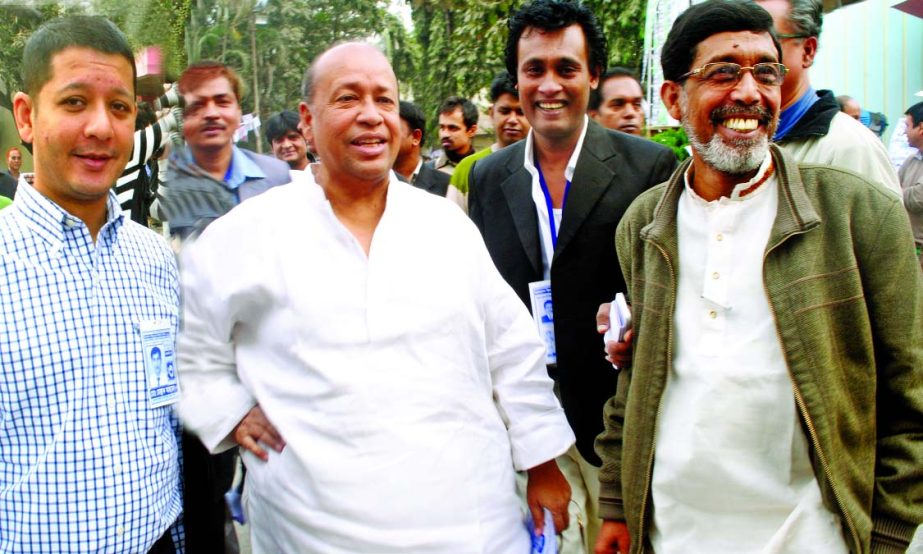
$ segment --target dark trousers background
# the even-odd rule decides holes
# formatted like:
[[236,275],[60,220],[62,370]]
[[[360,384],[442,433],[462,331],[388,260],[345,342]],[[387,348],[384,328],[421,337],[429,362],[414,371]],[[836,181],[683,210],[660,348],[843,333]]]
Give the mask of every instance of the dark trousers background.
[[237,552],[236,539],[232,545],[226,544],[226,523],[230,526],[224,496],[233,483],[237,448],[215,455],[211,455],[196,436],[183,431],[184,478],[184,518],[186,542],[186,553],[191,554],[216,554]]

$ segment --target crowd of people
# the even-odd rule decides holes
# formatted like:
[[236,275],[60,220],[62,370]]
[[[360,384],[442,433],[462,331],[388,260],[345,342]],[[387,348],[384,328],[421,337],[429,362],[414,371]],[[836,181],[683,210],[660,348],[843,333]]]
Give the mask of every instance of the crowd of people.
[[[13,112],[23,146],[6,152],[9,175],[1,173],[0,262],[0,552],[213,553],[237,550],[230,515],[244,522],[253,553],[541,553],[551,535],[564,553],[904,553],[923,515],[923,102],[908,108],[903,124],[913,153],[896,172],[878,137],[851,115],[851,103],[809,83],[823,18],[820,0],[705,0],[680,14],[663,45],[661,101],[689,138],[691,157],[680,164],[672,150],[646,138],[642,86],[630,69],[607,67],[608,43],[593,13],[577,0],[531,0],[510,14],[503,71],[488,85],[493,144],[475,149],[479,110],[468,98],[448,97],[437,111],[440,153],[426,155],[426,113],[401,96],[387,56],[365,42],[334,44],[305,68],[300,105],[269,117],[264,129],[272,156],[237,147],[234,138],[242,118],[240,77],[223,62],[193,62],[147,115],[137,109],[135,60],[124,34],[103,17],[68,16],[45,23],[26,42]],[[610,303],[621,292],[631,305],[630,327],[608,340]],[[22,147],[32,151],[33,172],[21,172]],[[162,222],[162,234],[144,227],[151,218]]]

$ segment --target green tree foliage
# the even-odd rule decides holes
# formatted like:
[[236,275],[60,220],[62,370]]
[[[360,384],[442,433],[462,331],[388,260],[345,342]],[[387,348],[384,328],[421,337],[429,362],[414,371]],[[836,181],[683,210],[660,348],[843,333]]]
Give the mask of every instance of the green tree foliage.
[[[252,0],[195,0],[186,35],[186,50],[190,62],[211,58],[226,63],[239,72],[248,92],[242,100],[242,108],[245,113],[254,111],[257,96],[253,89],[255,82],[258,87],[260,117],[264,122],[270,114],[285,109],[296,110],[301,98],[301,83],[305,69],[318,54],[337,42],[352,40],[376,40],[393,60],[396,72],[408,71],[412,63],[412,51],[406,31],[395,16],[387,12],[384,2],[376,0],[271,0],[260,2]],[[258,25],[257,16],[266,22]]]
[[[455,94],[472,97],[488,87],[494,75],[504,69],[503,52],[507,36],[507,22],[510,12],[522,4],[522,0],[407,0],[411,7],[416,47],[414,54],[414,71],[408,74],[412,98],[427,114],[428,136],[435,138],[438,106],[445,97]],[[621,65],[638,70],[642,57],[645,1],[639,0],[585,0],[586,5],[595,13],[609,41],[609,65]]]
[[682,161],[689,157],[689,152],[687,149],[689,142],[687,135],[682,127],[666,129],[651,137],[651,140],[671,148],[679,161]]
[[134,51],[150,46],[159,46],[164,56],[167,75],[177,75],[186,65],[184,42],[186,23],[190,10],[190,0],[144,0],[127,2],[123,0],[93,0],[91,13],[104,15],[116,24],[126,35]]
[[176,72],[185,66],[183,40],[188,12],[189,0],[147,0],[139,2],[126,2],[122,0],[96,0],[88,3],[36,3],[34,7],[22,5],[10,5],[0,6],[0,64],[0,107],[11,108],[11,96],[22,87],[20,68],[23,49],[26,41],[33,31],[45,21],[65,14],[86,13],[103,15],[113,21],[126,35],[133,49],[137,50],[145,46],[158,45],[163,49],[170,71]]
[[21,69],[22,53],[26,41],[33,31],[43,22],[65,13],[63,7],[57,4],[47,4],[36,7],[31,7],[12,5],[0,6],[0,37],[4,37],[0,42],[0,108],[12,109],[12,97],[15,92],[22,89]]

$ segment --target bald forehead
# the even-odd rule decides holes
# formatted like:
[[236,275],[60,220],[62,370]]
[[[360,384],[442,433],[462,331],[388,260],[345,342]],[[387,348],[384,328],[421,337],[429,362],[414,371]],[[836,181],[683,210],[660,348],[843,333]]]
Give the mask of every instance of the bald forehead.
[[325,75],[335,68],[344,68],[355,71],[380,70],[387,69],[396,84],[396,78],[388,60],[379,50],[367,44],[361,43],[348,43],[333,47],[319,57],[315,66],[315,75],[318,80],[323,79]]
[[350,42],[337,45],[330,48],[318,57],[317,64],[319,67],[323,64],[328,63],[329,58],[333,60],[347,58],[354,56],[358,57],[377,58],[387,63],[387,59],[383,55],[380,50],[366,43],[356,42]]

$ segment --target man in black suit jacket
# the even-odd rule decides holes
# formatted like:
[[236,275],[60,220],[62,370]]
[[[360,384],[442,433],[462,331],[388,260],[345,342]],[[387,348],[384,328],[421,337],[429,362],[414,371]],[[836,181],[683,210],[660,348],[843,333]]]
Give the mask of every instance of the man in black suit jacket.
[[447,196],[450,180],[450,176],[442,172],[435,169],[428,164],[423,163],[412,182],[413,185],[417,187],[439,196]]
[[0,196],[4,196],[10,199],[14,198],[17,189],[22,161],[22,155],[19,147],[15,146],[7,149],[7,160],[8,172],[4,172],[0,171]]
[[558,459],[571,485],[574,499],[584,506],[585,544],[568,548],[565,535],[565,549],[572,552],[591,551],[599,521],[596,514],[598,484],[594,466],[601,464],[592,447],[596,436],[603,430],[602,407],[616,389],[617,371],[601,357],[603,343],[594,322],[598,306],[626,288],[618,264],[613,238],[617,223],[636,195],[668,178],[677,163],[671,150],[644,139],[605,129],[585,116],[590,89],[596,87],[607,60],[606,42],[591,11],[573,0],[537,0],[521,8],[510,20],[510,34],[506,48],[506,68],[517,78],[521,104],[533,129],[528,138],[476,162],[470,174],[469,213],[481,233],[499,271],[527,306],[531,307],[529,283],[551,279],[556,363],[548,368],[558,384],[564,409],[577,438],[577,449]]
[[438,196],[446,197],[449,188],[450,176],[437,170],[428,164],[423,163],[421,149],[425,136],[425,117],[421,109],[411,102],[401,101],[399,107],[401,122],[401,131],[399,152],[394,164],[393,169],[399,177],[415,186]]
[[10,199],[14,198],[18,184],[16,180],[8,174],[4,172],[0,172],[0,196],[4,196]]

